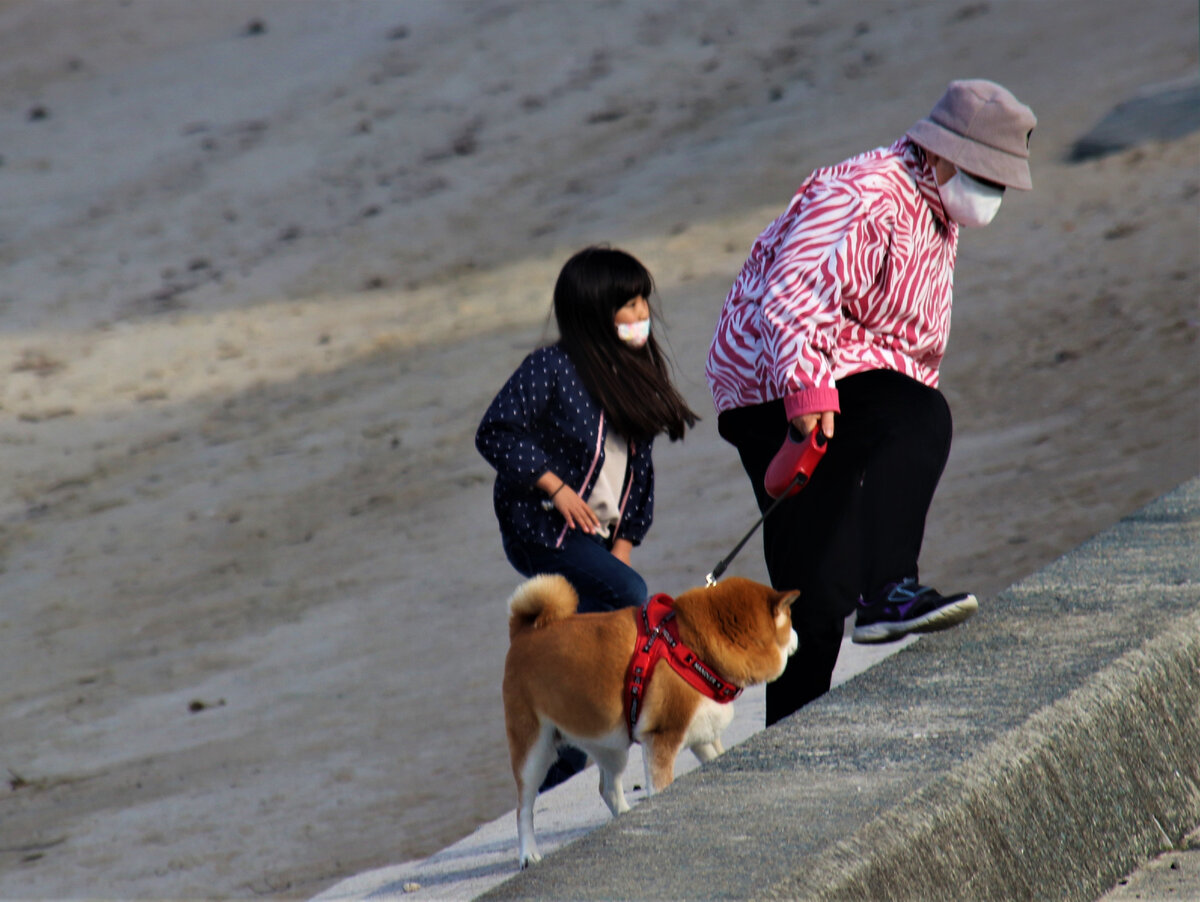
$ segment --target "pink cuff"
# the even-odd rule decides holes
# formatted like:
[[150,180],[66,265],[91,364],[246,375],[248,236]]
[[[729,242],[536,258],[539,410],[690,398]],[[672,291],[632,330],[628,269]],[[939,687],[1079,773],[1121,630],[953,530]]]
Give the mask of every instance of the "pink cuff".
[[786,415],[789,421],[795,417],[828,411],[840,413],[839,397],[837,389],[833,387],[819,387],[805,390],[783,397]]

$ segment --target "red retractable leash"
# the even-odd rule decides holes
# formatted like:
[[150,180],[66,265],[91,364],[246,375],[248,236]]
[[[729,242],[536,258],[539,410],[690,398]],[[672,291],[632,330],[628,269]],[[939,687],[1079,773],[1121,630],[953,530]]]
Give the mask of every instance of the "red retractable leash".
[[801,436],[794,426],[789,425],[788,437],[769,465],[764,478],[764,486],[769,495],[775,499],[750,530],[724,559],[720,561],[706,577],[706,586],[713,587],[727,567],[770,514],[787,498],[794,496],[808,483],[813,471],[828,449],[828,439],[820,428],[814,428],[806,438]]
[[[626,675],[623,698],[630,740],[637,741],[635,732],[646,689],[658,659],[664,657],[671,668],[693,687],[704,695],[720,703],[732,702],[741,692],[741,688],[723,679],[679,639],[674,620],[673,599],[665,595],[656,595],[642,607],[638,624],[638,638]],[[815,429],[805,438],[790,424],[787,438],[768,466],[764,479],[764,488],[775,500],[733,550],[706,577],[707,587],[715,587],[718,578],[762,523],[785,499],[798,493],[808,482],[814,469],[826,452],[828,440],[819,429]]]

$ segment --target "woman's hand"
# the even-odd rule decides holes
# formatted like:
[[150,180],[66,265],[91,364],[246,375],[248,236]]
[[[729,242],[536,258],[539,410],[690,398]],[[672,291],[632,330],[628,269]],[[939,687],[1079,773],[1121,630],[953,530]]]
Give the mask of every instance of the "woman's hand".
[[827,439],[834,436],[834,419],[835,415],[833,411],[826,411],[822,412],[804,415],[793,418],[790,423],[806,437],[819,425]]

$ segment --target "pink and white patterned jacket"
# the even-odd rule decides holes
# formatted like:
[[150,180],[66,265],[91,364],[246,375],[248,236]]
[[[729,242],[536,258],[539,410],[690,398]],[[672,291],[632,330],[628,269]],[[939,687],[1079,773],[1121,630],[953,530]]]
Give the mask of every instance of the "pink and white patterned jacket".
[[787,417],[838,409],[837,380],[866,370],[890,368],[935,388],[949,332],[958,227],[944,213],[932,169],[920,148],[904,137],[889,147],[879,148],[830,167],[818,169],[802,184],[786,210],[758,237],[724,303],[707,359],[706,373],[718,412],[783,398]]

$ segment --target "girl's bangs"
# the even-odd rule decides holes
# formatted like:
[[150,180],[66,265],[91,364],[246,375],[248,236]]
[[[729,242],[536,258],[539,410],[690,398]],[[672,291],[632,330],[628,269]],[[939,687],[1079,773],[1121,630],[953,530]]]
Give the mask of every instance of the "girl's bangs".
[[621,261],[624,265],[614,268],[611,285],[613,296],[614,310],[619,308],[631,299],[640,296],[648,301],[652,295],[654,287],[651,275],[645,268],[632,257],[628,257]]

